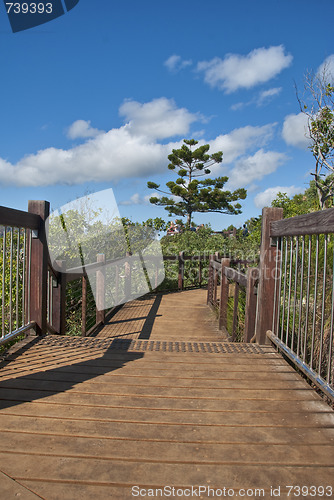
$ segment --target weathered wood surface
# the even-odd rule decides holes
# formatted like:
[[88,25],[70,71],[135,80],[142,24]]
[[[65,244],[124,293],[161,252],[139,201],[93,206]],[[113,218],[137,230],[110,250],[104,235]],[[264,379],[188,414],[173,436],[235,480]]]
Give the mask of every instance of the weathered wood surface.
[[245,342],[250,342],[254,334],[255,328],[256,317],[257,301],[257,294],[254,293],[255,285],[257,281],[259,276],[259,272],[258,268],[248,268],[247,273],[246,301],[245,311],[248,311],[245,315],[244,341]]
[[20,228],[32,229],[36,230],[39,229],[41,223],[41,219],[39,215],[5,207],[0,206],[0,225],[5,226],[22,227]]
[[138,299],[126,304],[105,326],[98,336],[111,338],[116,337],[127,339],[139,338],[144,339],[150,338],[157,340],[168,338],[170,340],[207,340],[222,340],[226,338],[219,332],[215,316],[205,304],[206,290],[191,290],[178,293],[173,293],[154,295],[144,299]]
[[[233,346],[219,342],[218,332],[213,325],[209,308],[202,305],[205,301],[205,290],[164,295],[158,305],[153,297],[135,301],[119,311],[113,318],[119,329],[118,340],[111,324],[107,325],[98,338],[72,338],[52,337],[40,338],[8,356],[0,371],[0,470],[0,498],[40,498],[48,500],[132,499],[131,488],[136,485],[145,488],[207,486],[214,488],[262,488],[269,499],[271,486],[298,485],[333,485],[334,469],[334,413],[271,347],[251,344]],[[204,346],[206,352],[189,352],[196,346]],[[219,347],[227,352],[212,352]],[[144,338],[139,336],[144,329]]]
[[326,234],[334,232],[334,208],[330,208],[325,210],[280,220],[279,221],[271,222],[270,227],[270,234],[272,237],[287,236],[294,236],[314,234]]
[[262,344],[267,343],[266,331],[272,328],[272,322],[274,307],[275,279],[276,271],[276,265],[277,261],[280,257],[280,251],[271,245],[271,231],[270,226],[273,222],[282,219],[283,215],[283,208],[272,207],[262,209],[262,220],[261,243],[260,253],[259,280],[257,292],[258,296],[257,304],[256,327],[255,325],[257,343]]
[[239,271],[229,267],[225,267],[224,269],[224,273],[227,278],[230,279],[235,282],[244,287],[247,287],[247,276],[243,273]]
[[40,335],[47,333],[47,282],[48,264],[49,256],[46,239],[46,230],[44,222],[49,215],[50,209],[50,202],[30,200],[28,206],[28,212],[39,217],[41,222],[38,231],[38,238],[31,238],[30,287],[30,319],[36,322],[36,332]]

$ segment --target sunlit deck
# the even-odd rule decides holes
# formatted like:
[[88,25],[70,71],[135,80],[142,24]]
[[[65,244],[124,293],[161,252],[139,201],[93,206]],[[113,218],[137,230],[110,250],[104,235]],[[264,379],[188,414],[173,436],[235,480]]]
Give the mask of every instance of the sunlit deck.
[[[271,487],[281,487],[281,498],[288,498],[285,485],[311,485],[334,486],[334,413],[309,385],[269,346],[226,343],[217,328],[211,311],[206,305],[206,291],[196,290],[139,299],[122,307],[94,339],[52,336],[31,339],[12,350],[2,364],[0,387],[1,470],[0,483],[1,498],[64,500],[86,499],[133,498],[131,488],[138,485],[146,491],[167,486],[185,489],[190,487],[233,488],[236,496],[240,488],[264,489],[266,498],[271,496]],[[204,491],[199,497],[208,497]]]

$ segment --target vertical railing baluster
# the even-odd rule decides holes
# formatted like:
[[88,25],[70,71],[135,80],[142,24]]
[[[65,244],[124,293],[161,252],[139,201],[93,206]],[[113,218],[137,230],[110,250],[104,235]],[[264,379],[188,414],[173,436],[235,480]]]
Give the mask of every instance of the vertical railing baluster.
[[314,293],[313,316],[312,327],[311,348],[311,352],[310,365],[312,369],[313,367],[314,349],[315,339],[316,319],[317,307],[317,303],[318,281],[318,275],[319,253],[319,235],[317,235],[316,238],[316,253],[315,268],[314,289]]
[[297,293],[297,289],[298,269],[299,249],[299,239],[298,236],[296,240],[295,255],[295,276],[294,285],[293,306],[293,312],[292,333],[291,344],[291,348],[292,350],[294,345],[295,331],[296,309]]
[[16,287],[16,291],[15,304],[16,308],[15,315],[15,329],[19,329],[19,289],[20,281],[19,283],[20,267],[20,259],[19,261],[20,253],[20,230],[19,227],[16,233],[17,235],[16,257],[16,281],[15,279]]
[[28,257],[27,278],[27,319],[28,323],[30,322],[31,318],[30,306],[31,300],[31,275],[32,245],[32,231],[30,230],[28,234],[29,234],[29,239],[28,237],[29,244]]
[[287,266],[287,257],[288,241],[286,237],[285,241],[285,245],[284,260],[285,260],[284,267],[284,277],[283,294],[282,313],[281,335],[281,340],[283,340],[284,334],[284,324],[285,310],[286,290],[286,286]]
[[333,246],[333,252],[332,256],[333,260],[332,267],[332,299],[331,310],[330,329],[329,344],[329,348],[327,368],[327,374],[326,379],[328,384],[334,382],[334,373],[332,372],[333,360],[333,339],[334,317],[334,243]]
[[305,330],[304,335],[304,344],[303,361],[306,362],[307,348],[308,325],[309,321],[309,308],[310,288],[310,284],[311,262],[311,257],[312,243],[312,239],[310,235],[309,237],[308,250],[309,253],[308,258],[308,263],[307,284],[306,306]]
[[304,266],[305,244],[305,234],[302,238],[302,249],[301,270],[300,286],[299,307],[299,314],[298,329],[297,350],[297,356],[299,356],[301,352],[301,348],[300,344],[301,334],[302,314],[303,296],[304,271]]
[[26,317],[26,276],[27,268],[26,264],[27,264],[26,260],[27,256],[27,229],[24,229],[23,236],[23,244],[22,265],[22,325],[26,324],[25,323]]
[[287,316],[286,337],[286,343],[288,346],[289,332],[290,310],[291,302],[291,293],[292,273],[293,253],[293,237],[290,237],[290,256],[289,275],[288,296]]
[[281,303],[282,284],[283,266],[283,260],[282,256],[283,244],[284,239],[281,237],[278,238],[278,243],[281,249],[280,262],[280,279],[278,295],[277,315],[276,330],[275,334],[279,337],[279,325],[280,321]]
[[272,330],[274,334],[275,332],[275,321],[277,313],[277,306],[278,302],[277,291],[278,289],[277,284],[277,280],[278,260],[278,255],[279,248],[278,243],[279,239],[277,237],[276,242],[276,260],[275,271],[274,298],[273,314],[272,323]]
[[6,288],[5,283],[6,285],[6,254],[7,248],[6,250],[7,240],[7,227],[4,227],[3,240],[3,255],[2,276],[2,337],[5,337],[6,332],[5,331],[5,318],[6,310],[5,306]]
[[318,374],[321,375],[322,355],[323,349],[324,331],[325,309],[326,286],[326,278],[327,256],[327,248],[328,236],[327,234],[325,235],[324,244],[323,277],[323,282],[322,305],[322,313],[321,322],[320,337],[319,342],[320,340],[319,353]]
[[10,230],[10,253],[9,260],[10,258],[9,267],[9,334],[11,334],[13,330],[12,328],[12,324],[13,302],[13,227],[11,227]]

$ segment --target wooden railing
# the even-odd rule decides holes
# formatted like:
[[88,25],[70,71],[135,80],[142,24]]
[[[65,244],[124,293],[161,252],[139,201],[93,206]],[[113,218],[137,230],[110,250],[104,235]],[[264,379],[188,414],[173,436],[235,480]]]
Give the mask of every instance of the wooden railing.
[[[98,254],[96,262],[85,266],[85,269],[65,269],[65,262],[57,261],[57,270],[52,267],[49,258],[44,223],[49,214],[50,207],[48,202],[40,201],[30,201],[27,212],[0,207],[0,229],[3,233],[1,251],[5,256],[1,265],[3,278],[1,282],[1,308],[0,308],[2,331],[0,343],[5,343],[32,328],[40,335],[48,333],[57,334],[70,334],[86,336],[92,335],[97,328],[105,323],[107,317],[115,311],[115,307],[105,310],[103,302],[106,293],[105,270],[114,261],[106,261],[104,254]],[[116,303],[124,303],[124,295],[130,301],[132,288],[136,285],[131,266],[135,258],[128,253],[120,262],[115,263],[115,273],[114,294]],[[183,251],[177,255],[164,257],[165,262],[175,262],[177,266],[177,289],[181,291],[185,288],[186,279],[185,274],[186,263],[193,261],[200,287],[203,281],[203,270],[209,259],[208,255],[187,256]],[[14,254],[18,256],[24,247],[20,272],[21,277],[16,287],[12,286]],[[96,272],[96,297],[94,297],[88,277]],[[18,246],[13,247],[13,231],[20,234]],[[20,307],[13,299],[13,293],[20,290]],[[152,285],[158,286],[158,267],[156,267],[155,280]],[[152,266],[159,266],[158,258],[155,265],[153,257]],[[15,319],[20,315],[20,321]],[[12,311],[13,302],[15,311]]]
[[[186,255],[184,251],[180,251],[178,255],[164,255],[163,259],[165,263],[165,267],[168,262],[174,262],[178,264],[177,269],[177,276],[175,275],[176,280],[177,278],[177,289],[181,291],[187,288],[186,282],[187,282],[186,272],[187,262],[191,263],[191,271],[196,273],[196,279],[192,280],[197,284],[195,285],[201,287],[207,284],[207,276],[204,275],[204,273],[207,269],[210,258],[210,255],[204,253],[196,255]],[[160,289],[163,289],[163,283]]]
[[264,231],[268,236],[266,243],[267,251],[271,249],[273,260],[263,259],[265,266],[262,270],[263,289],[271,290],[267,305],[271,313],[266,322],[262,319],[262,331],[258,330],[259,337],[262,342],[264,329],[267,336],[297,367],[334,402],[334,340],[333,336],[334,318],[334,208],[278,221],[282,214],[265,209],[263,215],[265,227]]
[[[42,207],[29,203],[29,213],[0,206],[1,248],[1,312],[1,335],[0,344],[4,344],[31,329],[35,329],[37,333],[46,330],[47,316],[47,259],[44,251],[45,247],[43,242],[45,239],[43,219],[45,212]],[[46,314],[40,314],[43,308]],[[45,266],[40,264],[45,259]]]
[[[334,208],[282,220],[284,211],[280,208],[264,208],[262,215],[262,228],[259,269],[249,268],[246,275],[232,268],[230,260],[226,258],[219,260],[213,256],[210,261],[208,293],[208,303],[218,309],[219,327],[227,332],[232,340],[236,340],[236,321],[239,305],[239,287],[246,288],[245,323],[243,341],[255,341],[260,344],[272,342],[316,385],[325,393],[328,398],[334,400]],[[234,299],[232,329],[228,331],[227,314],[230,282],[234,283]]]
[[[217,309],[218,313],[218,321],[219,329],[229,335],[231,341],[237,341],[239,306],[239,296],[240,288],[244,288],[246,294],[244,312],[245,322],[242,340],[249,343],[254,335],[256,314],[256,301],[258,273],[258,269],[251,267],[247,268],[247,273],[243,273],[237,269],[230,267],[232,265],[238,265],[242,264],[247,265],[252,263],[247,261],[232,261],[228,258],[217,259],[217,255],[212,255],[209,264],[209,275],[207,299],[207,303]],[[229,332],[228,323],[229,292],[231,283],[233,283],[234,293],[233,307],[232,326]]]
[[[80,308],[81,327],[80,332],[83,336],[93,332],[104,320],[111,311],[98,311],[87,283],[87,271],[82,273],[61,272],[64,263],[57,262],[58,270],[54,269],[50,263],[45,230],[45,221],[49,214],[50,206],[48,202],[42,201],[29,201],[28,212],[0,207],[0,281],[1,297],[0,316],[1,330],[0,345],[8,342],[32,329],[39,335],[43,335],[47,333],[58,334],[65,334],[68,329],[67,320],[67,289],[72,281],[80,281],[80,294],[77,298],[76,308]],[[102,279],[97,268],[97,280],[99,288]],[[98,256],[97,263],[90,266],[101,266]],[[90,321],[86,323],[89,315]]]

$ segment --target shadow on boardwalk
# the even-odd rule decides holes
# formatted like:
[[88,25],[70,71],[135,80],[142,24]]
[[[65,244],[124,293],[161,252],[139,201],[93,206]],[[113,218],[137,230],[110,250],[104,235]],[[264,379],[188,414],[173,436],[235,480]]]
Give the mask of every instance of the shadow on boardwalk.
[[159,305],[153,296],[127,304],[96,338],[49,337],[38,339],[11,356],[11,361],[2,366],[0,421],[1,442],[0,449],[0,498],[15,498],[18,486],[23,499],[66,500],[81,500],[132,499],[131,487],[137,485],[147,490],[169,486],[188,490],[192,487],[233,488],[238,496],[239,488],[263,489],[262,497],[270,497],[271,488],[287,485],[325,485],[333,488],[334,413],[271,346],[237,345],[220,343],[205,302],[205,291],[195,291],[162,296]]

